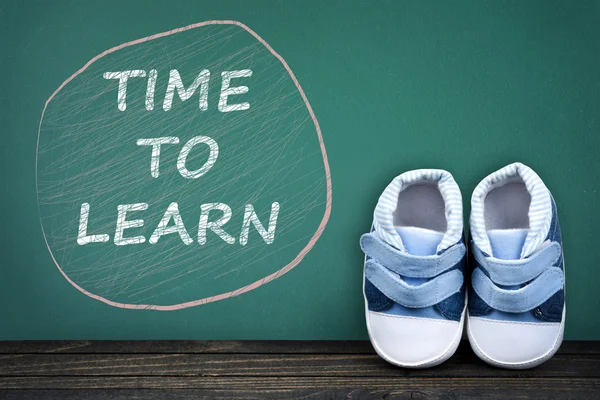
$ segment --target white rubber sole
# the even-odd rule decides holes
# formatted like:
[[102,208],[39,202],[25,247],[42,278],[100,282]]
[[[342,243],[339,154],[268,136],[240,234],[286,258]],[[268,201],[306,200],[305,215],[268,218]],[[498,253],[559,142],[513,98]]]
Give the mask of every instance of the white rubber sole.
[[365,298],[365,311],[366,323],[370,341],[377,354],[384,360],[393,365],[405,368],[410,368],[417,369],[433,367],[442,363],[449,359],[456,351],[460,343],[462,336],[463,336],[464,324],[466,317],[466,304],[462,313],[458,328],[451,344],[445,351],[437,356],[419,363],[404,363],[394,359],[383,351],[372,337],[369,319],[369,312],[366,300]]
[[552,347],[543,355],[534,359],[518,363],[513,363],[503,362],[489,357],[481,350],[477,343],[476,339],[472,334],[470,327],[470,319],[467,315],[467,336],[473,350],[478,357],[490,365],[508,369],[527,369],[536,367],[548,360],[558,351],[563,340],[566,311],[566,306],[564,306],[562,318],[559,333]]

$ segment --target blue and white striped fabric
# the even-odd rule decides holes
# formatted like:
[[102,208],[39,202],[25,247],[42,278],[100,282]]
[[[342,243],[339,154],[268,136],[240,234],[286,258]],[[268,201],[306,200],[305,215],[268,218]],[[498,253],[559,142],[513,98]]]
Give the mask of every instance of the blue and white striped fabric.
[[484,203],[487,193],[510,178],[518,176],[523,180],[531,198],[530,208],[528,213],[529,221],[529,230],[521,252],[521,258],[525,258],[537,250],[545,240],[551,225],[552,215],[552,205],[549,191],[541,179],[532,169],[521,163],[513,163],[487,176],[474,190],[471,201],[471,207],[470,228],[472,237],[477,247],[489,255],[493,255],[485,224],[484,211]]
[[380,197],[374,212],[374,228],[378,237],[399,250],[405,251],[401,238],[397,232],[393,220],[393,214],[397,207],[398,195],[402,189],[412,184],[429,181],[437,183],[442,197],[445,203],[445,212],[447,223],[447,230],[437,248],[439,252],[455,244],[462,238],[463,229],[462,197],[458,186],[450,173],[444,170],[436,169],[421,169],[406,172],[398,176],[389,184]]

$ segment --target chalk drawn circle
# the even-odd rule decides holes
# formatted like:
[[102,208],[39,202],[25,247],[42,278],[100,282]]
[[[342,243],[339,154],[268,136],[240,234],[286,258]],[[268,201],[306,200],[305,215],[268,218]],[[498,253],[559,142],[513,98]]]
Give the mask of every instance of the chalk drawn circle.
[[36,186],[38,198],[38,208],[40,208],[39,193],[39,153],[42,124],[48,106],[55,97],[66,85],[83,72],[95,62],[113,52],[138,44],[205,26],[216,25],[233,25],[241,28],[250,34],[272,54],[281,64],[289,75],[301,97],[313,123],[316,131],[325,174],[326,196],[324,213],[320,223],[308,242],[296,256],[282,268],[262,278],[231,291],[195,300],[166,305],[152,304],[133,304],[114,301],[86,290],[69,277],[56,259],[47,237],[40,209],[40,223],[45,242],[53,261],[60,272],[69,283],[83,294],[109,305],[120,308],[131,309],[143,309],[165,311],[177,310],[209,303],[239,295],[255,289],[280,277],[298,265],[314,246],[323,232],[331,214],[332,196],[332,189],[329,164],[320,126],[306,95],[287,62],[262,38],[255,32],[241,22],[230,20],[213,20],[193,24],[124,43],[109,49],[94,57],[59,86],[46,101],[42,113],[38,129],[38,136],[36,150]]

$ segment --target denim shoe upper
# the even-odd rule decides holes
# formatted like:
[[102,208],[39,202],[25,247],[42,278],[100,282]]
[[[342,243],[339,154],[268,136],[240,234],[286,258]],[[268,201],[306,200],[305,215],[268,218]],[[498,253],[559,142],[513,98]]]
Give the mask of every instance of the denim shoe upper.
[[451,175],[444,170],[415,170],[400,175],[388,186],[380,197],[374,213],[374,220],[371,232],[362,236],[360,241],[361,247],[366,254],[365,267],[364,292],[369,310],[400,316],[442,319],[460,321],[465,305],[465,284],[466,250],[463,240],[462,203],[460,191]]
[[561,322],[563,316],[565,284],[561,233],[554,200],[539,176],[528,167],[516,162],[487,177],[474,191],[472,201],[469,263],[472,271],[469,292],[469,315],[473,317],[484,317],[488,319],[527,322]]

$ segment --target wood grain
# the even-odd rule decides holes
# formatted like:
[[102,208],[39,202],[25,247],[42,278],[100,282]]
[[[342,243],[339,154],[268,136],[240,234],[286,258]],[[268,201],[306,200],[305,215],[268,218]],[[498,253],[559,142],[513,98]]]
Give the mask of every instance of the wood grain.
[[597,398],[600,391],[600,342],[565,342],[558,354],[542,366],[530,370],[514,371],[491,367],[479,360],[465,341],[449,361],[436,368],[413,370],[392,367],[376,355],[368,342],[285,342],[201,341],[127,342],[53,341],[49,342],[0,342],[0,399],[84,399],[132,398],[155,399],[239,398],[438,398],[443,399],[466,398]]
[[[139,353],[200,353],[205,354],[209,353],[282,354],[375,354],[371,344],[367,341],[252,341],[222,341],[210,340],[204,341],[198,340],[166,341],[132,341],[128,340],[118,341],[60,341],[0,341],[0,354],[51,353],[89,354],[94,353],[126,353],[130,354]],[[600,341],[565,341],[561,346],[557,354],[600,354]],[[469,347],[467,342],[461,345]]]

